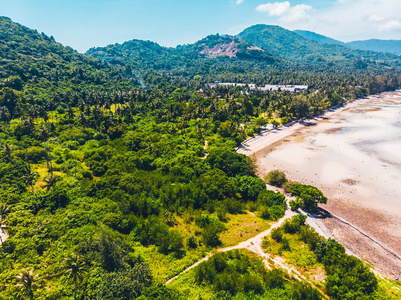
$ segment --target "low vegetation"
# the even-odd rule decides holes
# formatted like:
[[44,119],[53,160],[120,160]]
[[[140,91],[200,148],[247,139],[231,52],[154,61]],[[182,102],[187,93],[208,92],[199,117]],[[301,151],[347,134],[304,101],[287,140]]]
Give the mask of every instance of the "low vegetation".
[[285,183],[286,184],[288,180],[287,179],[285,173],[279,170],[272,170],[266,175],[264,179],[270,184],[278,187],[282,187]]
[[[399,291],[396,283],[384,282],[381,278],[377,278],[366,264],[354,256],[347,255],[343,246],[334,240],[330,239],[326,240],[314,231],[314,229],[305,224],[306,217],[302,215],[298,215],[291,220],[285,222],[283,226],[274,230],[271,235],[271,238],[266,238],[264,242],[264,246],[267,252],[273,255],[281,256],[285,258],[286,262],[296,267],[305,277],[310,279],[317,286],[323,286],[328,296],[332,299],[397,299],[397,291]],[[389,288],[389,285],[394,288]]]

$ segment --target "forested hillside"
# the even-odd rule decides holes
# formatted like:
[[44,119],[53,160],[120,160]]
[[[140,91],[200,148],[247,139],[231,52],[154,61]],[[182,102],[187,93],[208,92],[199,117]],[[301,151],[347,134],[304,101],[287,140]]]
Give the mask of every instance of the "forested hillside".
[[142,78],[144,70],[152,69],[153,70],[169,76],[191,76],[202,75],[207,76],[211,75],[218,76],[222,74],[233,74],[250,73],[251,70],[257,73],[265,73],[272,69],[269,67],[278,63],[282,60],[277,56],[268,51],[253,46],[249,43],[235,37],[215,35],[211,35],[193,44],[179,46],[175,48],[169,48],[163,47],[153,42],[147,41],[134,40],[119,44],[110,45],[102,48],[93,48],[87,51],[86,54],[103,60],[114,66],[125,66],[129,65],[129,71],[134,78]]
[[69,47],[65,47],[57,42],[51,37],[13,22],[8,18],[0,16],[0,88],[7,87],[22,93],[26,97],[36,96],[44,100],[48,94],[54,92],[75,92],[84,88],[100,90],[104,91],[111,88],[115,89],[129,86],[123,80],[122,75],[116,70],[114,70],[99,60],[80,54]]
[[323,44],[329,44],[340,45],[344,45],[344,42],[339,41],[323,35],[318,34],[314,32],[302,30],[294,30],[294,32],[300,35],[305,38],[316,41],[317,42]]
[[392,66],[401,66],[401,61],[398,56],[390,54],[384,54],[368,51],[353,50],[340,45],[330,44],[321,44],[314,40],[302,36],[295,32],[287,30],[281,27],[258,24],[250,27],[241,32],[238,36],[243,39],[257,46],[268,49],[274,53],[279,54],[289,61],[307,64],[309,65],[314,64],[330,63],[342,67],[353,66],[358,68],[358,63],[362,58],[365,68],[370,68],[374,69],[381,68],[382,63]]
[[[165,285],[166,281],[218,248],[236,245],[260,233],[284,216],[287,202],[283,194],[267,190],[265,181],[256,176],[255,166],[250,158],[232,151],[244,140],[260,132],[261,126],[270,123],[276,126],[294,119],[319,115],[326,109],[355,98],[401,87],[401,77],[396,69],[384,68],[376,73],[360,70],[354,73],[279,69],[291,65],[267,51],[232,37],[210,36],[196,44],[179,47],[175,50],[163,48],[152,42],[133,41],[96,51],[107,63],[78,53],[43,35],[2,18],[0,51],[2,76],[0,95],[0,226],[7,234],[0,247],[0,299],[186,299],[203,291],[208,299],[320,299],[328,295],[349,295],[350,282],[358,281],[358,295],[368,299],[391,299],[391,295],[361,261],[347,258],[339,243],[319,241],[319,251],[310,246],[327,269],[320,271],[331,279],[313,286],[280,269],[267,270],[261,260],[246,251],[219,254],[187,273],[179,285]],[[204,83],[220,79],[251,83],[307,83],[310,89],[299,93],[251,90],[247,87],[205,87],[202,95],[195,93]],[[309,200],[317,189],[294,184],[293,189]],[[290,234],[304,228],[304,220],[298,219],[288,224]],[[206,47],[228,55],[202,54]],[[306,233],[306,244],[315,235]],[[166,73],[168,61],[172,63],[171,71]],[[340,262],[344,260],[350,264],[346,269]],[[139,84],[141,80],[148,86],[146,90]]]

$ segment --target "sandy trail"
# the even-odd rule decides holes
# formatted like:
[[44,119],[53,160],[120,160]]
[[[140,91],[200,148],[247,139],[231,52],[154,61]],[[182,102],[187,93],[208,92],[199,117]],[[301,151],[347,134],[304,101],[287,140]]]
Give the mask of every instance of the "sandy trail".
[[[263,238],[270,234],[272,230],[276,228],[281,226],[285,221],[295,215],[297,214],[291,211],[291,210],[287,209],[285,214],[283,218],[282,218],[277,222],[273,224],[270,228],[251,238],[234,246],[224,248],[220,248],[215,251],[224,252],[233,250],[238,249],[247,249],[255,253],[260,256],[265,258],[266,256],[262,248]],[[168,280],[166,283],[167,284],[179,277],[179,276],[197,266],[201,263],[209,259],[213,255],[210,252],[209,254],[194,264],[190,266],[176,276]]]
[[[262,258],[265,266],[268,269],[273,269],[273,267],[279,267],[285,270],[295,278],[295,279],[310,283],[313,287],[316,287],[324,296],[324,292],[314,285],[314,283],[304,276],[297,270],[286,263],[284,259],[280,257],[276,257],[272,258],[269,254],[264,251],[262,247],[263,240],[266,236],[270,235],[273,230],[283,225],[285,221],[300,213],[307,215],[308,214],[300,210],[301,211],[294,212],[287,208],[284,216],[265,231],[245,241],[233,246],[217,249],[216,252],[224,252],[239,249],[246,249],[253,252]],[[311,215],[307,219],[307,223],[326,239],[330,237],[327,233],[327,229],[323,226],[314,221],[315,216]],[[207,260],[213,255],[210,252],[209,254],[180,273],[166,282],[167,285],[183,274]],[[288,197],[287,202],[290,200]]]

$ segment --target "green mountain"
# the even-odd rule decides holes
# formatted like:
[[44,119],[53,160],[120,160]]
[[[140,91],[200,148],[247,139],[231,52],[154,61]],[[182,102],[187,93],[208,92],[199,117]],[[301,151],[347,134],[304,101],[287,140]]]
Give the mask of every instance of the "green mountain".
[[292,62],[306,64],[320,64],[325,63],[334,64],[341,67],[348,67],[353,66],[367,68],[376,68],[382,65],[401,66],[401,62],[400,58],[394,55],[350,49],[340,45],[326,44],[322,44],[316,41],[302,36],[297,33],[278,26],[274,26],[259,24],[250,27],[241,32],[238,36],[243,39],[255,45],[269,50],[274,53],[279,54],[286,59]]
[[305,38],[316,41],[317,42],[321,44],[341,45],[344,45],[344,42],[339,41],[323,35],[318,34],[314,32],[301,30],[295,30],[292,32],[294,32],[300,35]]
[[211,69],[221,72],[230,72],[237,73],[243,71],[242,64],[259,65],[263,68],[280,61],[280,58],[269,51],[254,46],[250,43],[243,40],[237,37],[216,35],[209,35],[209,36],[193,44],[181,45],[174,48],[163,47],[154,42],[137,40],[133,40],[120,44],[115,44],[104,47],[91,48],[85,54],[106,61],[110,64],[124,66],[128,64],[134,69],[139,70],[145,70],[150,69],[180,76],[186,75],[209,74]]
[[401,55],[401,40],[387,40],[371,39],[369,40],[359,41],[355,41],[346,43],[346,47],[347,46],[353,49],[365,50],[372,51],[380,52],[395,53],[393,54]]
[[97,59],[80,54],[70,47],[65,47],[54,40],[54,38],[21,25],[13,22],[8,18],[0,16],[0,88],[8,87],[14,90],[28,93],[35,89],[36,97],[58,91],[76,91],[85,88],[94,88],[103,90],[109,87],[123,86],[121,82],[122,77],[119,73]]

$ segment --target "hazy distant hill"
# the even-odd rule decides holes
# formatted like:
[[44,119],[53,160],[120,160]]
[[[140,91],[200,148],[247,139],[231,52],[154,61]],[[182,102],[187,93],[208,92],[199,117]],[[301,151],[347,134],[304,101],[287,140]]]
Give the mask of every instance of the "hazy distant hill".
[[293,31],[305,38],[315,41],[321,44],[341,45],[357,50],[373,51],[378,52],[390,53],[394,54],[401,55],[401,40],[384,40],[374,39],[358,41],[354,41],[346,43],[336,40],[326,36],[315,33],[315,32],[299,30],[295,30]]
[[339,41],[323,35],[318,34],[314,32],[301,30],[295,30],[292,32],[294,32],[300,35],[305,38],[310,39],[322,44],[345,45],[344,44],[344,42]]
[[401,40],[388,40],[370,39],[372,40],[356,41],[346,43],[346,47],[347,46],[353,49],[366,50],[374,51],[379,52],[383,52],[394,53],[398,55],[401,55]]

